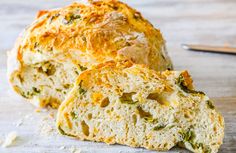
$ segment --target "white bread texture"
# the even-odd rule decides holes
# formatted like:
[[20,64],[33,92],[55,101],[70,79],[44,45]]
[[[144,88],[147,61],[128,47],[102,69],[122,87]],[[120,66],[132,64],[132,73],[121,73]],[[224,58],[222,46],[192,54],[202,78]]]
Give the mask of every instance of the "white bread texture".
[[173,71],[157,72],[142,65],[134,64],[128,61],[116,62],[110,61],[85,71],[79,75],[73,88],[59,108],[57,119],[57,127],[61,134],[77,138],[81,140],[87,140],[107,143],[112,144],[118,143],[134,147],[142,147],[153,150],[166,151],[175,146],[180,146],[196,153],[216,153],[223,141],[224,133],[224,119],[214,106],[212,101],[201,91],[196,91],[193,87],[191,78],[187,71]]

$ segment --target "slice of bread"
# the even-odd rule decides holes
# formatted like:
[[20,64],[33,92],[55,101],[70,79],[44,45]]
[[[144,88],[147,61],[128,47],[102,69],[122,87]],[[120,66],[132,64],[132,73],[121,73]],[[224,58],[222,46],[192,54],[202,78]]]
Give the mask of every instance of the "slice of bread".
[[137,11],[125,4],[115,0],[102,0],[98,1],[92,1],[88,4],[78,3],[73,3],[70,5],[62,8],[45,11],[40,11],[34,22],[27,27],[16,43],[14,47],[9,54],[8,61],[8,74],[11,85],[15,91],[23,97],[30,100],[35,105],[41,107],[48,105],[54,107],[58,107],[72,87],[75,80],[78,74],[94,65],[112,60],[123,59],[128,59],[138,64],[144,64],[155,70],[162,71],[168,69],[172,69],[172,63],[165,49],[165,41],[160,31],[154,27]]
[[194,152],[203,152],[212,153],[217,152],[223,140],[224,134],[224,121],[222,116],[216,110],[210,99],[202,92],[194,90],[192,84],[192,80],[187,71],[177,72],[179,71],[166,71],[162,73],[157,72],[140,65],[133,64],[127,61],[117,63],[113,62],[108,62],[100,65],[90,70],[87,70],[80,74],[72,90],[59,108],[57,119],[57,127],[61,134],[69,136],[75,137],[81,140],[87,140],[103,142],[110,144],[118,143],[134,147],[143,147],[148,149],[164,151],[168,150],[177,145],[184,147]]

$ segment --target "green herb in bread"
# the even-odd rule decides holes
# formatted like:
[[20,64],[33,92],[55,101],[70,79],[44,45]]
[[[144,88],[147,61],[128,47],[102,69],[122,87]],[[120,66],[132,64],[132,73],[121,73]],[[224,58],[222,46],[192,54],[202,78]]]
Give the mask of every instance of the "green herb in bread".
[[[140,65],[133,64],[127,61],[121,62],[108,62],[81,73],[76,82],[72,90],[60,107],[57,118],[57,126],[61,134],[71,136],[83,140],[87,140],[103,142],[110,144],[118,143],[134,147],[142,147],[153,150],[166,151],[177,145],[197,153],[213,153],[217,152],[223,140],[224,134],[224,122],[223,118],[206,95],[202,92],[195,91],[192,84],[192,80],[187,71],[167,71],[160,73]],[[82,88],[85,92],[81,93]]]
[[[95,1],[89,1],[89,4],[78,3],[74,3],[68,6],[62,8],[44,11],[39,11],[38,15],[34,22],[25,30],[16,43],[14,48],[9,52],[8,63],[8,74],[11,85],[16,92],[37,106],[44,107],[48,105],[57,108],[64,99],[66,95],[72,88],[76,78],[83,71],[90,68],[94,65],[108,61],[120,59],[124,60],[127,59],[131,60],[135,63],[148,65],[151,69],[160,71],[172,69],[172,63],[165,49],[165,41],[162,36],[161,32],[145,19],[139,12],[125,4],[116,0],[97,0]],[[33,93],[32,87],[40,89],[40,93]],[[65,84],[69,84],[68,88],[63,87]]]

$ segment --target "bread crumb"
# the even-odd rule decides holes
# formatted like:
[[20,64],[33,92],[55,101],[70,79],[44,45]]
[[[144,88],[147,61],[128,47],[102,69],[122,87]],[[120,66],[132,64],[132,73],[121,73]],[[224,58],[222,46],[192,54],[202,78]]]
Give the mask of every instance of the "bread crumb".
[[11,132],[7,135],[5,140],[3,144],[2,143],[2,147],[6,148],[7,147],[11,146],[15,141],[17,138],[18,137],[17,132],[13,131]]
[[41,111],[41,109],[37,108],[36,107],[35,112],[40,113]]
[[53,112],[52,111],[49,115],[50,117],[54,119],[55,116]]
[[64,150],[65,148],[65,146],[62,146],[58,149],[60,150]]
[[73,153],[81,153],[81,151],[82,150],[78,149]]
[[41,119],[39,126],[39,132],[41,136],[48,136],[57,135],[57,132],[55,124],[55,113],[56,115],[57,111],[52,110],[54,111],[50,111],[45,114]]
[[15,124],[17,128],[18,127],[22,125],[23,123],[23,119],[18,120]]
[[24,120],[25,119],[33,120],[33,115],[32,114],[28,114],[24,116]]
[[72,147],[68,150],[72,153],[81,153],[81,149],[77,148],[74,146]]

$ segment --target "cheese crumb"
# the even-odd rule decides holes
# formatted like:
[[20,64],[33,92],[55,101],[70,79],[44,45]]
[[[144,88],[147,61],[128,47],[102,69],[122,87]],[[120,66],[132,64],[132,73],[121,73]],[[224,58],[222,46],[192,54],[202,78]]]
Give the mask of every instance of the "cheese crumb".
[[36,107],[35,112],[40,113],[41,111],[41,109],[37,108]]
[[18,136],[17,137],[17,132],[13,131],[14,132],[11,132],[7,135],[5,140],[3,144],[1,144],[3,145],[1,146],[5,148],[10,146],[14,143]]

